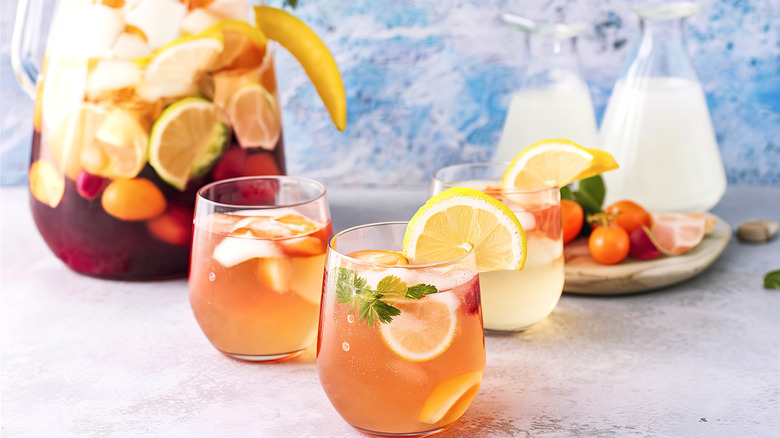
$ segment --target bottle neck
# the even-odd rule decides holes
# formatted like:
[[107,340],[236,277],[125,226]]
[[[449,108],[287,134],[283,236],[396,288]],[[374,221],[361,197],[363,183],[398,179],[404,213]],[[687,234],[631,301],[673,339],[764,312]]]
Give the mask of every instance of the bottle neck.
[[684,18],[664,19],[644,17],[640,17],[640,40],[634,55],[634,60],[624,75],[628,77],[674,77],[692,80],[698,80],[689,56],[684,36]]

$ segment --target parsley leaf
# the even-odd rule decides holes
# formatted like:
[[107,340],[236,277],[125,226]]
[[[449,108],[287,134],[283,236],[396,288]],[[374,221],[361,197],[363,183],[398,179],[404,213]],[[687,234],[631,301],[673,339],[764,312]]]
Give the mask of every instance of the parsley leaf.
[[336,290],[338,303],[351,304],[354,312],[357,308],[359,318],[365,321],[369,327],[376,321],[383,323],[390,323],[393,317],[400,315],[401,310],[382,299],[387,297],[397,299],[419,300],[426,295],[439,292],[435,286],[426,284],[420,284],[409,287],[397,276],[389,275],[381,279],[374,290],[369,287],[366,279],[357,275],[356,271],[347,268],[337,267]]

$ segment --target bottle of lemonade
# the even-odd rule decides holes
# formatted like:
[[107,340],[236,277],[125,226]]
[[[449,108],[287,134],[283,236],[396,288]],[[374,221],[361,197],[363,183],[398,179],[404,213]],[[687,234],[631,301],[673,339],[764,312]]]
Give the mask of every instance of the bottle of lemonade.
[[246,175],[277,175],[285,173],[281,116],[269,37],[248,22],[252,14],[245,0],[59,0],[52,23],[36,94],[35,128],[29,177],[32,213],[39,230],[51,250],[73,270],[96,277],[131,280],[145,280],[182,276],[187,274],[195,194],[201,186],[214,180]]

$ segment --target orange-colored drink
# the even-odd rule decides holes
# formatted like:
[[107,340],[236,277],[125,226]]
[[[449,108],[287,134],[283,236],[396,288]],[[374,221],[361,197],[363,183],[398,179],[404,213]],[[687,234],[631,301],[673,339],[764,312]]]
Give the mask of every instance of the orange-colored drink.
[[[415,265],[398,252],[406,223],[389,223],[355,228],[338,234],[331,240],[321,309],[317,356],[317,364],[321,383],[333,406],[348,423],[365,433],[381,436],[426,436],[445,429],[461,417],[479,390],[485,367],[485,352],[478,275],[468,255],[460,260],[426,265]],[[377,299],[397,309],[395,313],[371,301]],[[394,240],[398,247],[382,245]],[[373,246],[381,250],[364,250]]]
[[295,356],[312,344],[316,332],[327,241],[333,231],[328,217],[310,217],[293,207],[250,208],[234,206],[235,211],[201,213],[200,207],[195,222],[191,265],[189,281],[191,306],[199,325],[210,342],[220,351],[234,358],[252,361],[275,361]]

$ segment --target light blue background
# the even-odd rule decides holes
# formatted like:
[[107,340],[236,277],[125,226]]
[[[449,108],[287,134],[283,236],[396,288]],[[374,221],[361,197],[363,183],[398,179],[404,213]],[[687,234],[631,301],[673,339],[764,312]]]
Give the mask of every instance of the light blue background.
[[[638,21],[630,9],[639,2],[620,0],[545,1],[453,0],[438,1],[302,0],[295,13],[318,33],[334,54],[346,84],[348,105],[348,128],[343,134],[334,128],[322,104],[298,63],[281,49],[276,58],[282,100],[288,172],[342,185],[427,183],[436,168],[453,163],[490,159],[497,144],[512,90],[517,84],[527,59],[521,34],[502,25],[497,18],[504,11],[541,18],[586,22],[591,28],[577,41],[581,62],[600,120],[612,87],[638,35]],[[700,1],[702,11],[687,22],[688,47],[705,90],[730,185],[780,185],[780,6],[777,0],[719,1]],[[10,68],[9,53],[15,0],[0,0],[2,65],[0,95],[2,184],[25,183],[33,105],[14,83]]]

